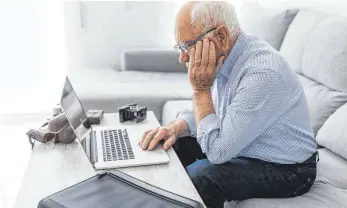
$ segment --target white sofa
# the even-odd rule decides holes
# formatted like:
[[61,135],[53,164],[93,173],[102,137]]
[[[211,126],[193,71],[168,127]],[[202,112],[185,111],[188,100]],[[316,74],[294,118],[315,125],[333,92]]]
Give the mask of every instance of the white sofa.
[[[302,196],[285,199],[251,199],[238,202],[226,203],[226,207],[234,206],[238,208],[271,208],[308,207],[321,208],[329,207],[338,208],[347,207],[347,51],[347,17],[341,17],[316,11],[304,9],[292,9],[278,12],[264,13],[264,17],[241,18],[241,26],[246,32],[262,38],[275,48],[281,52],[301,80],[308,102],[312,127],[320,146],[319,152],[318,175],[315,183],[310,191]],[[171,51],[130,51],[125,53],[123,57],[123,69],[119,70],[103,69],[91,69],[69,74],[75,88],[80,97],[85,108],[100,108],[108,112],[116,111],[119,106],[135,102],[145,106],[154,111],[158,119],[165,125],[175,119],[178,112],[188,108],[192,108],[192,97],[187,75],[181,65],[177,63],[178,55]]]

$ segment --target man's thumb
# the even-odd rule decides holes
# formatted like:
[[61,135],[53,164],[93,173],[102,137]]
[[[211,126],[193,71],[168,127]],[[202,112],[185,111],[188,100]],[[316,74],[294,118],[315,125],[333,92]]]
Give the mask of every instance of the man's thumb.
[[219,69],[223,63],[223,62],[225,58],[225,56],[220,56],[217,61],[217,69]]

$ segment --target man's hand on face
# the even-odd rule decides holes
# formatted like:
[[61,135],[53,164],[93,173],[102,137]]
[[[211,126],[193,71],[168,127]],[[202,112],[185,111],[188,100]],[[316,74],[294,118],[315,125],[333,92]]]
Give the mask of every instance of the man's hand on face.
[[170,126],[166,127],[160,127],[148,130],[143,134],[142,138],[139,143],[139,144],[143,150],[153,150],[161,140],[164,140],[163,149],[168,150],[176,141],[177,133],[176,126]]
[[206,91],[210,90],[216,76],[216,70],[223,64],[224,56],[219,57],[216,62],[216,51],[214,42],[209,40],[210,39],[206,38],[202,41],[198,41],[195,47],[193,47],[190,51],[189,67],[188,69],[190,82],[194,91]]

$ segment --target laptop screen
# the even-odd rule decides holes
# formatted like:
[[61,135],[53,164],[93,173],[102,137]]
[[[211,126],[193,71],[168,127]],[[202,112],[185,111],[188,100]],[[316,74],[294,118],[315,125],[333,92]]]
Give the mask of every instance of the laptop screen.
[[82,119],[83,121],[87,116],[74,90],[67,76],[65,82],[65,83],[61,99],[61,105],[64,111],[66,116],[82,146],[82,147],[91,163],[91,154],[90,149],[91,151],[90,144],[91,146],[90,130],[85,128],[82,123]]
[[81,124],[82,126],[82,120],[86,118],[87,116],[75,92],[67,76],[65,82],[65,83],[61,99],[61,105],[64,111],[67,118],[72,126],[72,128],[76,131]]

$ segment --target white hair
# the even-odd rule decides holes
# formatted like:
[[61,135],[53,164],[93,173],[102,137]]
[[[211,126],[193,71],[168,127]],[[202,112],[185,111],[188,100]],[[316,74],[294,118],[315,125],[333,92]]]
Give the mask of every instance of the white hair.
[[195,2],[191,11],[191,23],[193,26],[196,20],[200,20],[204,30],[208,30],[212,28],[223,24],[226,25],[229,31],[232,36],[239,31],[239,23],[237,18],[237,14],[233,5],[227,2],[223,1],[202,1],[200,2]]

